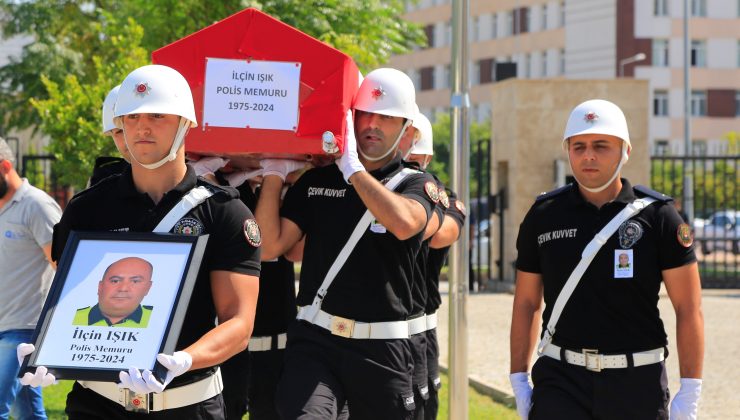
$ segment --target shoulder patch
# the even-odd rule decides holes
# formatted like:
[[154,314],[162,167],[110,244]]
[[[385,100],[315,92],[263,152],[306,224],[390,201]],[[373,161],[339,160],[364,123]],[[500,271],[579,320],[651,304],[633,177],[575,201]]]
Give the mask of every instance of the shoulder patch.
[[673,201],[673,198],[669,196],[651,189],[645,186],[641,185],[635,185],[632,189],[636,192],[638,196],[648,196],[662,202],[668,202]]
[[247,241],[251,246],[255,247],[259,247],[261,244],[261,232],[259,227],[255,219],[250,218],[245,220],[243,228],[245,237]]
[[446,210],[450,205],[449,198],[446,192],[442,187],[438,191],[440,202]]
[[425,192],[428,196],[434,203],[438,203],[440,199],[439,195],[439,191],[436,185],[433,181],[427,181],[424,186],[424,188]]
[[693,234],[688,224],[683,223],[678,226],[677,231],[677,239],[680,244],[684,247],[689,248],[693,243]]
[[568,184],[551,191],[542,193],[535,198],[535,202],[539,202],[553,198],[563,194],[567,192],[572,188],[574,184]]
[[455,206],[460,213],[464,215],[466,215],[466,208],[464,204],[461,200],[456,200],[455,202]]

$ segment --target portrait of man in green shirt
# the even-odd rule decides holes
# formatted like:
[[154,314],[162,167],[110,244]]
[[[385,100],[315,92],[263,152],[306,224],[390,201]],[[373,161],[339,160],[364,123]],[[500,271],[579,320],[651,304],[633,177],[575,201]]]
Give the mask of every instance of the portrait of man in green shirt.
[[152,285],[153,265],[149,262],[139,257],[127,257],[114,262],[105,271],[102,279],[98,284],[98,302],[95,306],[77,309],[72,325],[142,328],[147,327],[153,307],[141,304],[142,300],[148,293]]

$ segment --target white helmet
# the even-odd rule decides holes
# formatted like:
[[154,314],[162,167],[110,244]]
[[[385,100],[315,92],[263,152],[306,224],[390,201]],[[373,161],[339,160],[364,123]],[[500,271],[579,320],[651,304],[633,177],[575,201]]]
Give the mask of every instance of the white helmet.
[[[178,115],[190,121],[190,127],[197,127],[197,123],[191,91],[187,81],[179,72],[172,68],[161,65],[146,65],[131,72],[124,80],[119,91],[119,95],[116,103],[114,117],[118,118],[125,115],[141,113],[154,113]],[[117,120],[116,125],[122,128],[121,122]]]
[[426,116],[419,112],[413,121],[412,126],[418,130],[420,134],[420,138],[419,139],[410,150],[409,154],[428,155],[433,157],[433,132],[431,123]]
[[567,123],[563,138],[563,147],[566,148],[566,143],[567,139],[575,135],[588,134],[596,134],[611,135],[622,139],[631,149],[631,144],[626,119],[623,113],[619,107],[613,103],[605,100],[597,99],[586,101],[575,107],[571,113]]
[[[182,143],[189,128],[197,126],[191,90],[185,78],[177,70],[161,65],[146,65],[131,72],[124,80],[121,85],[115,107],[114,118],[117,127],[123,128],[122,116],[133,114],[147,113],[170,114],[180,116],[180,124],[171,148],[169,154],[153,164],[142,164],[131,154],[132,159],[142,166],[148,169],[155,169],[176,158],[176,153]],[[124,129],[124,137],[129,148],[127,136]]]
[[585,190],[596,193],[604,190],[613,182],[628,159],[631,146],[626,119],[621,109],[613,103],[605,100],[596,99],[586,101],[576,106],[571,112],[563,136],[562,146],[567,152],[567,140],[572,136],[587,134],[598,134],[614,136],[622,140],[622,157],[615,172],[607,183],[597,188],[589,188],[581,185]]
[[108,93],[104,101],[102,109],[102,133],[106,134],[110,131],[117,128],[114,122],[114,110],[119,90],[121,85],[117,85],[112,89]]
[[355,97],[353,108],[357,110],[390,116],[405,118],[412,121],[415,116],[415,89],[412,81],[404,72],[391,68],[381,68],[372,71],[365,76]]
[[354,99],[353,109],[360,111],[407,119],[392,147],[379,157],[371,157],[367,155],[358,147],[358,152],[365,159],[372,162],[381,160],[396,150],[398,145],[406,130],[411,124],[417,112],[415,97],[415,89],[412,81],[406,74],[398,70],[390,68],[381,68],[372,71],[365,76]]

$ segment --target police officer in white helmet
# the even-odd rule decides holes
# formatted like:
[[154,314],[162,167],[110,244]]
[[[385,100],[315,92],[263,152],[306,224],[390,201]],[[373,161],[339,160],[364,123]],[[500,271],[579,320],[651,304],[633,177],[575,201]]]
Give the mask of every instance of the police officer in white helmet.
[[[441,387],[439,368],[439,346],[436,333],[437,317],[437,310],[441,304],[441,298],[439,290],[439,277],[450,247],[458,238],[465,221],[465,208],[462,202],[458,201],[455,193],[445,188],[444,184],[435,176],[440,201],[435,209],[441,211],[441,221],[439,227],[425,243],[417,258],[421,268],[422,283],[426,289],[424,307],[427,324],[424,332],[426,360],[424,384],[427,394],[419,417],[432,420],[437,418],[439,402],[438,392]],[[433,131],[431,123],[426,116],[419,112],[412,125],[416,131],[417,140],[409,151],[406,161],[416,163],[422,170],[426,170],[433,158]]]
[[[68,205],[59,224],[55,227],[52,255],[58,261],[71,230],[100,231],[168,232],[176,234],[210,235],[174,354],[158,354],[157,359],[168,371],[160,380],[148,370],[140,370],[135,367],[120,372],[120,382],[77,381],[67,398],[66,414],[72,419],[125,419],[147,414],[159,419],[223,419],[224,415],[219,364],[245,348],[252,329],[258,290],[260,233],[255,221],[234,190],[228,187],[218,187],[196,177],[194,170],[185,164],[183,140],[189,128],[197,126],[191,91],[186,80],[174,69],[159,65],[148,65],[132,71],[121,84],[115,108],[116,125],[122,130],[132,164],[124,173],[109,177],[75,196]],[[47,384],[54,378],[39,367],[35,374],[27,373],[23,380],[34,385]],[[214,328],[214,318],[219,320]]]
[[[663,281],[676,312],[678,353],[682,385],[670,405],[670,419],[696,419],[701,383],[704,339],[700,283],[691,230],[683,221],[671,203],[671,198],[642,186],[633,186],[619,174],[631,151],[631,143],[624,114],[614,103],[598,99],[584,102],[573,108],[562,139],[576,183],[539,196],[521,224],[517,244],[517,276],[511,330],[511,380],[520,416],[525,419],[565,418],[572,419],[669,419],[669,412],[665,365],[667,337],[657,309],[658,294]],[[543,332],[537,349],[539,357],[532,368],[533,389],[529,382],[529,362],[539,334],[538,322],[543,296],[545,305],[542,315]]]
[[282,161],[263,161],[264,177],[256,214],[265,235],[262,259],[271,259],[283,254],[305,236],[305,243],[297,303],[299,307],[298,321],[289,328],[284,372],[278,390],[278,410],[282,418],[336,418],[345,404],[349,404],[351,417],[356,419],[409,418],[416,406],[410,377],[413,365],[410,351],[411,287],[414,276],[414,259],[420,248],[426,226],[438,197],[436,187],[430,175],[404,168],[399,149],[408,149],[413,133],[408,129],[415,115],[415,97],[413,83],[403,72],[384,67],[366,75],[355,97],[354,116],[349,115],[345,150],[336,164],[309,170],[289,189],[279,211],[280,193],[286,174],[297,167]]
[[115,126],[114,117],[114,109],[120,87],[120,85],[116,85],[106,96],[102,108],[102,134],[111,137],[121,157],[103,156],[97,158],[93,168],[93,172],[87,186],[93,185],[105,178],[112,175],[122,173],[129,165],[130,158],[129,153],[124,141],[123,130]]

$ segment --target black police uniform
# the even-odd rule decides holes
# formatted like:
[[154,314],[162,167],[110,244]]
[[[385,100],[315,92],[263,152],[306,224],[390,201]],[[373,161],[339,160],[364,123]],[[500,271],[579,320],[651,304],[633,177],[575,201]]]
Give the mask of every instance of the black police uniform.
[[[278,388],[278,410],[284,419],[295,419],[302,415],[317,418],[335,418],[346,399],[352,419],[409,418],[415,408],[411,380],[413,362],[409,339],[354,339],[333,335],[327,330],[304,321],[298,321],[289,327],[285,369]],[[423,239],[423,231],[402,242],[380,224],[372,223],[355,247],[329,289],[323,301],[322,310],[332,315],[363,322],[406,321],[412,314],[411,292],[415,260]],[[352,186],[346,183],[336,164],[307,171],[287,193],[281,211],[282,216],[294,222],[306,236],[297,302],[300,307],[310,305],[329,268],[350,236],[366,207]],[[423,188],[432,179],[427,173],[410,174],[395,191],[422,204],[429,219],[434,204]],[[398,155],[384,167],[369,173],[384,183],[404,167]]]
[[[666,347],[667,337],[657,306],[663,270],[679,267],[696,261],[691,242],[680,237],[682,220],[667,196],[640,186],[633,188],[627,180],[622,179],[623,186],[616,199],[598,208],[584,199],[576,186],[572,184],[539,197],[522,222],[517,242],[518,256],[516,266],[519,271],[542,274],[546,307],[543,314],[543,327],[547,325],[555,301],[570,274],[581,259],[581,252],[597,233],[629,203],[640,197],[650,196],[658,200],[621,225],[625,228],[612,235],[599,251],[581,279],[561,315],[553,339],[553,344],[579,353],[584,349],[595,349],[602,354],[627,354],[630,367],[621,369],[606,369],[596,372],[545,356],[539,358],[531,370],[534,387],[530,419],[559,418],[650,419],[667,418],[668,394],[664,362],[634,367],[631,353]],[[625,275],[618,266],[617,258],[620,253],[632,253],[631,270]]]
[[[109,177],[75,196],[67,206],[59,223],[55,226],[52,247],[52,256],[55,261],[59,259],[71,231],[119,231],[150,232],[182,197],[194,187],[203,185],[215,194],[188,213],[176,223],[171,232],[177,234],[206,234],[210,235],[185,318],[176,349],[183,349],[195,342],[214,327],[217,315],[211,290],[210,272],[219,270],[258,276],[260,271],[260,249],[248,243],[244,229],[247,220],[253,218],[252,214],[238,199],[238,193],[232,188],[215,186],[196,176],[189,165],[184,179],[155,204],[148,195],[137,191],[129,168],[122,174]],[[72,419],[111,419],[138,418],[144,415],[127,412],[121,405],[75,383],[67,398],[66,414]],[[210,399],[184,407],[149,413],[145,418],[166,419],[224,419],[223,399],[220,394]],[[195,382],[215,373],[216,366],[190,371],[176,378],[168,385],[167,390]]]
[[117,157],[98,157],[95,162],[92,174],[88,182],[89,186],[95,185],[102,180],[110,176],[123,173],[128,168],[130,168],[130,164],[125,159]]
[[[241,419],[248,410],[251,420],[274,419],[279,418],[276,408],[275,397],[278,382],[283,369],[285,349],[278,348],[279,336],[287,332],[289,324],[295,319],[297,311],[296,306],[295,276],[293,263],[281,257],[273,261],[262,261],[259,293],[252,336],[252,340],[259,337],[271,337],[272,346],[271,350],[257,351],[244,350],[222,364],[222,374],[224,382],[224,399],[228,419]],[[247,181],[237,188],[240,194],[240,198],[249,209],[255,209],[257,198]]]
[[[438,392],[441,387],[441,382],[439,370],[439,346],[436,328],[426,331],[426,353],[429,396],[425,405],[424,418],[432,420],[437,418],[439,403]],[[441,296],[439,292],[439,279],[442,268],[446,261],[450,246],[442,248],[430,248],[428,252],[425,275],[427,292],[427,297],[425,311],[428,315],[436,313],[441,304]],[[466,216],[466,211],[462,202],[457,200],[457,195],[452,191],[448,189],[444,191],[448,198],[449,205],[445,206],[445,215],[451,217],[462,231]],[[444,188],[440,181],[439,188]]]

